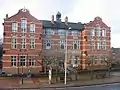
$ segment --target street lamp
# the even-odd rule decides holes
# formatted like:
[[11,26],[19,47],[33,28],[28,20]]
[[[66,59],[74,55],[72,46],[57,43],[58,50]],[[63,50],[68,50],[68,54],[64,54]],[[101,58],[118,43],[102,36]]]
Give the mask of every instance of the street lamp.
[[18,56],[18,66],[17,64],[18,68],[18,76],[19,74],[19,53]]
[[68,29],[67,27],[66,34],[66,42],[65,55],[65,60],[64,64],[65,68],[65,73],[64,84],[66,84],[67,78],[67,52],[68,54],[67,45],[67,38],[68,30],[72,29],[71,28],[70,26]]
[[[20,60],[20,67],[22,64],[22,76],[21,80],[22,78],[21,84],[23,84],[23,71],[24,73],[23,68],[24,63],[23,60],[24,60],[23,57],[24,55],[23,54],[25,53],[21,53]],[[22,50],[23,49],[20,49],[20,53]],[[25,48],[24,52],[27,50]],[[22,61],[22,62],[21,63],[21,61]]]
[[23,53],[22,55],[22,85],[23,83]]

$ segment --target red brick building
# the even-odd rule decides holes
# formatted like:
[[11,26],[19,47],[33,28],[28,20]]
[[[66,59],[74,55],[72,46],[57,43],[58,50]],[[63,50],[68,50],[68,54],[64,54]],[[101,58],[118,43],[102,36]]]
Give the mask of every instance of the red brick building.
[[100,68],[100,66],[104,66],[105,64],[104,60],[106,59],[107,60],[111,52],[111,34],[110,36],[111,32],[110,27],[109,27],[104,23],[100,17],[95,17],[94,21],[90,21],[89,23],[86,23],[85,28],[82,33],[83,44],[82,45],[83,47],[82,48],[85,54],[84,54],[82,58],[84,65],[85,63],[84,68],[88,68],[87,67],[88,62],[92,64],[93,64],[93,66]]
[[[68,55],[67,63],[68,61],[68,66],[71,65],[74,67],[78,67],[82,69],[87,69],[88,63],[87,63],[90,59],[87,58],[92,55],[93,55],[98,58],[99,57],[100,58],[99,59],[94,59],[94,62],[98,62],[93,64],[96,65],[102,65],[101,61],[100,56],[104,55],[106,56],[109,54],[110,50],[110,28],[104,23],[103,22],[101,18],[97,17],[96,17],[94,21],[91,22],[86,24],[78,23],[68,22],[68,17],[65,17],[65,21],[63,23],[61,20],[61,14],[59,11],[56,15],[56,20],[54,20],[54,16],[53,14],[51,20],[38,20],[34,17],[32,16],[28,10],[24,9],[20,9],[19,12],[11,17],[7,17],[9,16],[7,14],[3,24],[4,26],[4,39],[3,48],[4,52],[3,57],[3,70],[5,70],[5,72],[12,73],[25,73],[30,71],[34,73],[36,72],[36,73],[42,70],[42,65],[39,63],[42,61],[39,56],[40,49],[41,50],[46,50],[51,51],[49,50],[56,51],[65,52],[66,42],[66,30],[68,31],[67,36],[67,43]],[[47,52],[50,53],[52,52]]]
[[40,57],[38,55],[39,50],[43,49],[42,48],[42,42],[40,38],[40,34],[42,33],[42,23],[34,17],[32,16],[28,10],[24,9],[20,9],[17,14],[14,15],[10,17],[9,18],[7,14],[6,17],[4,20],[3,27],[4,25],[4,37],[3,48],[4,52],[3,57],[3,69],[5,72],[12,73],[16,73],[29,72],[27,71],[31,70],[31,72],[37,72],[41,70],[41,67],[38,62],[36,62],[37,59],[40,63],[41,62]]

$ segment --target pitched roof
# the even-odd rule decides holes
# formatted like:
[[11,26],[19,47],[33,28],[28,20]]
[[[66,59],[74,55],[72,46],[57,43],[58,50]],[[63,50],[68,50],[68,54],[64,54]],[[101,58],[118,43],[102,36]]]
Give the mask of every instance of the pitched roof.
[[69,27],[73,30],[83,30],[84,28],[84,24],[80,23],[78,23],[68,22],[68,25],[65,24],[65,22],[61,22],[59,23],[55,21],[54,20],[54,24],[50,23],[52,22],[48,20],[41,20],[43,23],[43,28],[51,28],[64,29],[68,29]]
[[30,14],[29,10],[26,9],[25,13],[23,10],[24,9],[20,9],[17,14],[14,15],[5,19],[5,20],[10,21],[15,20],[19,18],[24,18],[22,17],[26,18],[30,18],[28,19],[34,22],[39,23],[41,22],[36,18]]

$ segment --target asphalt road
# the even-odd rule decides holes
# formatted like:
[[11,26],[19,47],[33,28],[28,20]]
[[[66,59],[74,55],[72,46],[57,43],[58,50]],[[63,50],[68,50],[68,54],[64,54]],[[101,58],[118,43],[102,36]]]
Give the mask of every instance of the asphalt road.
[[97,85],[89,86],[77,87],[73,87],[59,88],[42,88],[39,90],[120,90],[120,83],[113,83],[115,84],[111,84]]

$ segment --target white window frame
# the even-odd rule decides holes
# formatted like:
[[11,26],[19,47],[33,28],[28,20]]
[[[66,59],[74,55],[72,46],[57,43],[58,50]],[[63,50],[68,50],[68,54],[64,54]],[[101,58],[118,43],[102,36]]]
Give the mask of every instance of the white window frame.
[[18,30],[18,23],[16,22],[12,22],[12,32],[17,32]]
[[28,32],[32,33],[35,33],[35,24],[34,23],[30,23],[30,31]]
[[30,37],[29,45],[30,49],[35,49],[35,41],[34,37]]
[[106,50],[106,40],[104,40],[106,39],[102,40],[102,49]]
[[29,56],[29,66],[35,66],[35,56]]
[[17,49],[17,37],[13,36],[11,39],[11,48],[13,49]]
[[[74,40],[73,43],[73,48],[74,50],[81,49],[80,48],[80,41],[78,40]],[[74,46],[76,43],[77,47],[76,49],[74,47]]]
[[106,29],[102,29],[102,36],[105,37],[106,37]]
[[11,56],[11,65],[12,67],[17,66],[17,56]]
[[101,49],[101,43],[99,38],[97,41],[97,48],[98,50]]
[[90,36],[95,36],[95,32],[94,28],[91,28],[90,31]]
[[[20,58],[20,66],[26,66],[26,55],[21,55]],[[23,59],[24,59],[24,60],[23,61]]]
[[72,32],[71,30],[71,35],[74,36],[78,36],[79,35],[79,31],[75,30],[73,30]]
[[101,31],[99,30],[101,30],[100,25],[97,25],[96,30],[96,36],[100,36],[101,35]]
[[26,33],[27,31],[27,19],[21,19],[21,31],[22,33]]
[[21,49],[26,49],[26,38],[21,38],[21,42],[20,45]]

